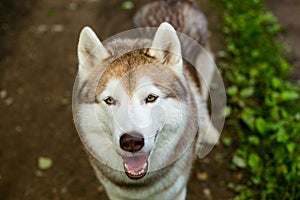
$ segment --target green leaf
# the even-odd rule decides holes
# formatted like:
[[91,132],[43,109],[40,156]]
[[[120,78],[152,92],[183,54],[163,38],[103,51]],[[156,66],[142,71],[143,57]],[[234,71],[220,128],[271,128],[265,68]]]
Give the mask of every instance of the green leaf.
[[280,79],[276,77],[273,77],[272,80],[272,86],[277,89],[278,87],[279,89],[282,85],[282,83]]
[[257,68],[253,68],[249,70],[251,71],[249,73],[252,78],[257,77],[255,76],[259,75],[259,70],[255,69]]
[[251,50],[251,56],[254,58],[258,57],[260,54],[261,53],[257,50],[253,50],[252,52]]
[[47,157],[44,157],[42,156],[38,158],[38,168],[42,170],[46,170],[52,167],[53,162],[51,158]]
[[256,146],[260,144],[260,139],[256,136],[249,136],[248,139],[249,143],[255,145]]
[[223,115],[225,117],[229,117],[232,111],[231,107],[227,106],[224,108]]
[[293,100],[298,99],[299,97],[298,93],[294,91],[285,91],[280,94],[280,98],[282,101]]
[[125,1],[124,3],[123,1],[122,8],[126,10],[130,10],[134,8],[134,3],[131,1]]
[[61,104],[65,106],[65,105],[69,105],[70,103],[70,99],[69,98],[65,98],[65,97],[61,99]]
[[251,179],[252,182],[257,185],[257,184],[261,183],[261,177],[257,176],[252,176]]
[[300,113],[296,113],[294,117],[294,118],[296,121],[300,121]]
[[225,58],[227,54],[226,51],[220,51],[217,53],[218,57],[223,58]]
[[294,150],[296,145],[294,144],[296,143],[291,142],[287,144],[287,149],[289,153],[292,153]]
[[246,161],[242,158],[238,156],[234,156],[232,160],[233,164],[238,167],[240,168],[244,168],[248,165],[246,165]]
[[260,159],[260,157],[255,153],[250,153],[249,157],[248,158],[248,164],[251,168],[255,168],[259,165]]
[[276,120],[276,121],[280,119],[279,110],[279,108],[278,107],[274,107],[271,109],[270,116],[271,118],[272,116],[272,119]]
[[283,143],[287,142],[288,138],[289,138],[284,128],[282,128],[284,127],[280,128],[276,135],[277,142]]
[[231,137],[225,137],[222,139],[222,144],[223,142],[224,146],[228,147],[231,146],[232,142],[232,141]]
[[260,117],[256,119],[255,122],[255,126],[258,132],[262,134],[262,135],[266,135],[265,134],[268,130],[268,126],[264,119]]
[[254,118],[255,111],[253,109],[247,108],[243,110],[241,114],[241,118],[246,125],[247,123],[247,125],[250,129],[254,129],[254,125],[255,117]]
[[227,91],[228,95],[233,96],[235,96],[238,92],[238,88],[236,86],[232,86],[228,88]]
[[247,87],[249,88],[245,88],[241,90],[240,95],[242,98],[247,98],[252,96],[254,92],[254,88],[252,87]]

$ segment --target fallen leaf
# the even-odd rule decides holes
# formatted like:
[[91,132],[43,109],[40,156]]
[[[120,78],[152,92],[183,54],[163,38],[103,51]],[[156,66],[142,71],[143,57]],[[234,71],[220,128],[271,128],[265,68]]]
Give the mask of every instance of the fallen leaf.
[[207,199],[212,199],[212,197],[211,192],[209,188],[205,188],[204,190],[203,188],[203,192]]
[[42,156],[38,158],[38,168],[41,170],[46,170],[52,167],[53,162],[51,158],[47,157],[44,157]]
[[208,176],[206,172],[200,173],[201,172],[197,173],[197,179],[203,181],[207,180]]
[[103,192],[104,190],[103,186],[101,185],[100,184],[97,188],[98,193],[99,192]]
[[123,1],[122,8],[126,10],[130,10],[134,7],[134,3],[131,1],[125,1],[124,3]]

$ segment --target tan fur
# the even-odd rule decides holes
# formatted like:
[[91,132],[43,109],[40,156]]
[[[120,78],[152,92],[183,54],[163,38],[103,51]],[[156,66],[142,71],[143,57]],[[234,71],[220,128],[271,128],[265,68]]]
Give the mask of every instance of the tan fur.
[[[136,83],[133,82],[145,74],[150,77],[153,76],[157,81],[161,79],[169,88],[172,88],[179,93],[183,88],[182,86],[180,87],[173,83],[177,83],[178,81],[174,79],[174,76],[168,76],[168,74],[170,71],[163,73],[165,65],[171,66],[169,57],[170,53],[166,52],[165,55],[166,57],[162,63],[157,59],[155,57],[151,57],[148,53],[148,49],[139,49],[142,43],[142,45],[150,46],[151,41],[147,40],[132,40],[134,41],[127,40],[129,41],[124,41],[120,44],[121,46],[117,47],[116,41],[107,44],[106,47],[110,55],[110,57],[104,60],[103,63],[98,63],[90,74],[85,83],[80,90],[79,97],[84,103],[94,103],[97,101],[96,96],[100,94],[104,89],[108,81],[114,78],[122,78],[123,82],[129,93],[135,89]],[[200,83],[193,67],[186,62],[184,68],[186,69],[184,72],[186,77],[192,81],[196,83],[197,91],[199,91],[199,96],[201,90]],[[137,70],[138,74],[133,75],[130,80],[131,81],[126,81],[126,76],[124,77],[125,74],[135,72],[134,68],[143,67],[143,70]],[[93,90],[83,89],[85,88],[94,88],[96,83],[97,86],[97,91],[95,94]],[[138,49],[121,55],[119,54],[126,52],[126,49]],[[147,65],[153,65],[153,63],[157,67],[148,67],[152,69],[147,69]],[[184,97],[185,93],[183,90],[183,94],[179,96],[181,100]],[[174,86],[178,87],[180,89],[175,90]],[[97,78],[100,74],[102,76]],[[163,76],[162,74],[167,75],[167,76]],[[138,45],[133,47],[132,45]],[[158,87],[163,88],[158,85]],[[94,80],[98,80],[97,82]]]

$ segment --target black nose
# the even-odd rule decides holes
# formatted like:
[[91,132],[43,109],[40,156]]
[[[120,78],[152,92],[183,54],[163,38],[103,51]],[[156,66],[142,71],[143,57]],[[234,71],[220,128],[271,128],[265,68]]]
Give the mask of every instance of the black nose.
[[144,139],[142,135],[138,133],[126,133],[122,135],[120,139],[120,146],[124,151],[133,152],[137,152],[143,148],[144,144]]

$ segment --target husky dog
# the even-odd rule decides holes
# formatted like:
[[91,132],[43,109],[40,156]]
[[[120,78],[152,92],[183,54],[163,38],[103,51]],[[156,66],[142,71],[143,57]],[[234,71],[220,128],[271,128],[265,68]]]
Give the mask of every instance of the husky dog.
[[[193,162],[199,152],[201,144],[205,142],[216,143],[218,136],[210,121],[205,104],[208,94],[208,90],[200,84],[204,82],[190,70],[190,65],[183,61],[181,43],[173,26],[166,22],[162,22],[156,32],[153,39],[116,39],[105,43],[101,42],[91,28],[85,27],[80,34],[78,49],[79,69],[73,95],[73,113],[76,127],[85,146],[91,163],[98,178],[105,188],[109,198],[113,200],[133,199],[182,200],[186,198],[186,186]],[[192,36],[203,44],[206,44],[206,21],[200,11],[189,1],[174,1],[170,0],[162,3],[168,3],[157,12],[167,14],[156,22],[168,21],[176,26],[176,28]],[[177,5],[181,4],[201,18],[204,22],[198,21],[203,28],[195,35],[187,21],[189,11],[184,9],[183,14],[177,24],[171,18],[172,9],[179,10]],[[208,58],[200,54],[197,61],[204,67],[202,76],[208,76],[205,82],[210,82],[212,74],[211,65]],[[144,7],[135,17],[136,22],[141,22],[145,12]],[[145,26],[149,24],[139,24]]]

